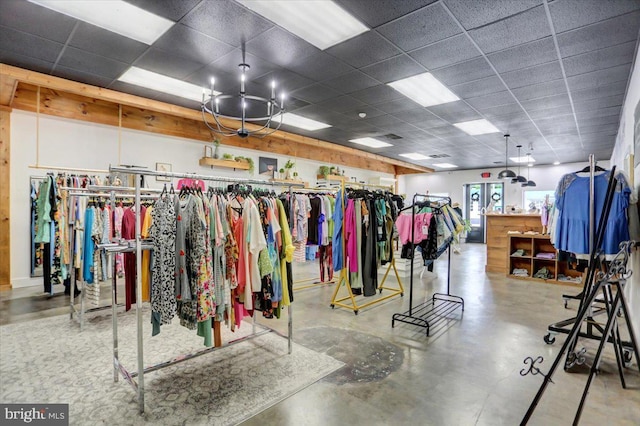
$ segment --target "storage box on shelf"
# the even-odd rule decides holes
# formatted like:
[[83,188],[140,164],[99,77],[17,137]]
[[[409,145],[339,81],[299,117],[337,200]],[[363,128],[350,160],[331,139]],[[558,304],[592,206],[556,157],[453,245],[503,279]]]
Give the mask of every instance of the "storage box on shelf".
[[[509,234],[509,247],[508,270],[507,275],[512,278],[522,279],[572,285],[581,285],[581,282],[565,281],[558,278],[562,275],[569,277],[582,277],[580,272],[570,269],[565,261],[558,261],[558,253],[551,243],[549,235],[531,234]],[[537,278],[533,276],[544,267],[548,270],[548,278]],[[527,276],[514,275],[514,269],[527,270]],[[553,254],[553,258],[547,258],[539,256],[543,253],[549,253]]]

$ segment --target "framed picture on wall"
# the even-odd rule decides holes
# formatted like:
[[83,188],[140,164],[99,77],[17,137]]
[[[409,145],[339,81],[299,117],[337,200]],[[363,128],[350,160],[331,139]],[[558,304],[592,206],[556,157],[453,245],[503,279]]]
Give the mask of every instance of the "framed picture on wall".
[[268,176],[273,178],[275,170],[277,172],[277,158],[259,157],[259,174]]
[[[172,164],[168,163],[161,163],[157,162],[156,165],[156,171],[163,172],[171,172],[172,170]],[[167,182],[171,181],[171,177],[160,176],[156,176],[156,181],[162,181]]]

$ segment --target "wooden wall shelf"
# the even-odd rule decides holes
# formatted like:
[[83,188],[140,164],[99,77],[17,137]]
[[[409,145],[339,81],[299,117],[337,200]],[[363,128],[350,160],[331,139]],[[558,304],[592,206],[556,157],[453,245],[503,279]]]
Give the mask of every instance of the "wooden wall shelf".
[[249,162],[230,160],[226,160],[216,159],[209,157],[202,157],[199,161],[200,166],[221,167],[228,168],[232,168],[235,170],[249,170],[250,166]]
[[[512,278],[558,284],[582,286],[581,282],[564,281],[558,280],[558,276],[562,274],[569,277],[581,277],[582,273],[568,268],[566,262],[558,261],[558,253],[551,243],[549,235],[545,235],[509,234],[509,244],[508,261],[509,268],[507,273],[508,277]],[[532,276],[544,266],[551,272],[550,278],[546,279],[536,278]],[[514,268],[527,269],[528,277],[513,275]],[[542,252],[553,253],[556,255],[554,259],[548,259],[536,257],[537,254]],[[523,256],[514,256],[513,254],[519,250],[523,250]]]
[[280,183],[287,184],[291,183],[292,184],[303,184],[305,188],[309,188],[309,183],[301,180],[289,179],[277,179],[273,178],[269,181],[276,183]]

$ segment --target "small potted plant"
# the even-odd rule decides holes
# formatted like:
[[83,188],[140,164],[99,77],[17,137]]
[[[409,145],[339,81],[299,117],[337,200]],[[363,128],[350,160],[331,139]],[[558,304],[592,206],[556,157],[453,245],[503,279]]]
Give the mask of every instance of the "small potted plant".
[[319,169],[319,176],[322,178],[326,178],[329,173],[330,173],[330,169],[329,166],[320,166]]
[[293,180],[298,180],[298,172],[293,172]]
[[285,174],[285,172],[284,168],[280,168],[278,173],[278,177],[276,178],[280,179],[283,179]]
[[286,171],[286,175],[285,179],[291,179],[291,168],[292,170],[294,166],[295,168],[295,162],[288,160],[284,167]]
[[217,138],[215,138],[212,142],[215,148],[214,150],[213,157],[214,159],[218,159],[220,158],[219,153],[220,140]]
[[226,153],[223,154],[223,159],[226,160],[232,160],[234,159],[232,154]]
[[335,175],[336,166],[335,168],[335,166],[331,166],[329,172],[330,175]]
[[240,156],[236,156],[234,159],[238,162],[245,162],[249,164],[249,167],[248,172],[252,175],[255,169],[253,159],[249,157]]

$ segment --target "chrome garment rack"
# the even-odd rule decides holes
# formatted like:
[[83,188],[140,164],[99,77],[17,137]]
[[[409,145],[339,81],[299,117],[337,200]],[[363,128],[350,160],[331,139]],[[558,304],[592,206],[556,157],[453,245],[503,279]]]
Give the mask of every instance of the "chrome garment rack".
[[[116,199],[120,198],[133,198],[133,194],[115,194],[116,191],[125,192],[129,192],[136,189],[134,188],[91,185],[86,188],[65,187],[63,186],[58,189],[62,191],[67,191],[68,199],[68,208],[71,212],[72,197],[109,197],[111,205],[115,205]],[[81,280],[80,306],[78,310],[75,305],[75,289],[77,285],[77,281],[73,259],[71,265],[70,294],[69,304],[70,306],[70,319],[74,320],[74,313],[82,332],[84,328],[84,318],[86,313],[99,311],[111,308],[111,305],[100,306],[88,309],[85,308],[85,281]],[[74,225],[74,221],[69,220],[69,233],[70,237],[69,244],[70,252],[72,257],[75,249],[75,243],[74,228],[77,232]],[[141,195],[141,199],[157,199],[157,196],[149,195]],[[110,193],[97,191],[111,190]],[[151,192],[156,192],[156,190],[144,190]],[[99,283],[94,284],[99,286]]]
[[[254,309],[252,334],[232,341],[221,347],[211,347],[190,354],[178,356],[168,361],[145,368],[144,363],[141,273],[136,273],[136,299],[137,339],[137,372],[129,372],[118,358],[117,315],[116,305],[112,302],[113,326],[113,355],[114,381],[118,381],[118,373],[128,382],[137,393],[138,398],[139,412],[144,413],[145,384],[144,380],[145,374],[190,359],[254,338],[266,333],[273,332],[288,339],[288,354],[292,352],[292,309],[290,304],[288,308],[288,332],[286,336],[262,324],[257,323]],[[193,179],[207,181],[270,186],[288,187],[290,195],[294,187],[304,187],[304,184],[274,182],[262,180],[234,178],[206,175],[191,173],[163,172],[140,168],[118,167],[113,166],[108,170],[112,173],[125,173],[135,175],[135,231],[135,245],[136,261],[136,271],[142,271],[142,249],[140,209],[141,193],[140,181],[142,176],[149,176]],[[259,332],[255,332],[258,324],[264,329]]]
[[[433,207],[437,209],[446,205],[451,206],[451,199],[447,197],[432,196],[424,194],[415,194],[412,201],[412,205],[402,210],[411,209],[412,213],[411,234],[412,254],[410,268],[409,310],[403,313],[395,313],[392,317],[392,329],[397,321],[425,328],[427,337],[430,335],[431,328],[437,323],[446,320],[458,307],[464,312],[464,298],[450,294],[451,262],[451,255],[450,240],[440,248],[437,254],[437,258],[446,250],[448,254],[447,265],[447,293],[434,293],[430,300],[413,307],[414,256],[416,252],[414,243],[415,239],[415,223],[416,207],[419,207],[430,202],[444,203]],[[423,263],[425,267],[430,263],[433,263],[435,259],[430,259]],[[424,198],[426,201],[417,202],[417,197]]]

